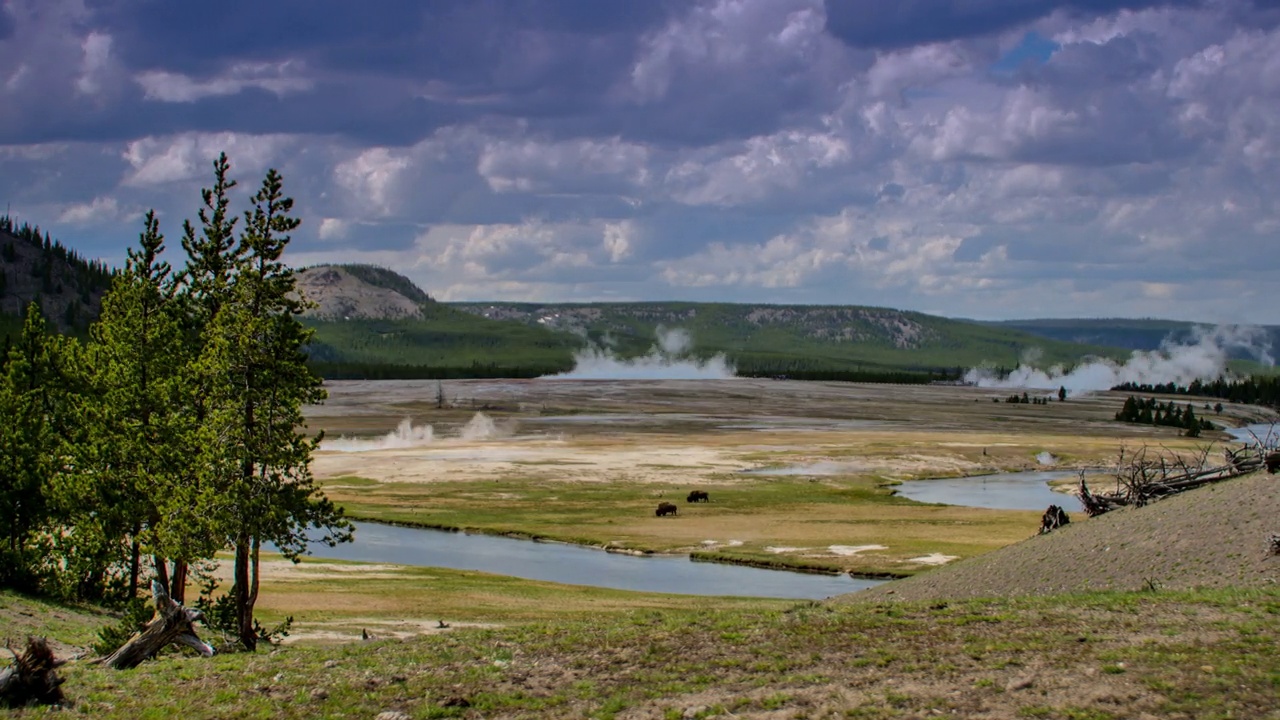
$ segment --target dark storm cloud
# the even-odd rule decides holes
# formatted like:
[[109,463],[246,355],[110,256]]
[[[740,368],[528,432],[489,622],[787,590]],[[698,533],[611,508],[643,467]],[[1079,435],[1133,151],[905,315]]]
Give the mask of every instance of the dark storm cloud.
[[1086,15],[1100,15],[1123,9],[1137,9],[1156,6],[1200,4],[1200,0],[897,0],[890,2],[882,0],[827,0],[828,31],[853,47],[884,49],[904,47],[922,43],[954,40],[987,35],[1023,25],[1059,10]]
[[[410,144],[446,124],[497,117],[521,120],[551,133],[616,132],[613,122],[624,115],[600,115],[610,90],[627,72],[641,37],[667,20],[671,3],[638,0],[601,3],[590,0],[447,0],[425,4],[412,0],[384,0],[373,6],[341,0],[229,0],[215,4],[140,0],[103,0],[89,5],[91,12],[64,33],[63,53],[39,58],[43,68],[63,82],[41,83],[42,100],[52,109],[47,119],[0,118],[0,137],[12,143],[69,139],[103,140],[158,133],[216,129],[243,132],[333,133],[380,144]],[[111,59],[119,65],[113,98],[88,103],[70,91],[80,62],[79,35],[91,29],[111,37]]]
[[666,18],[669,3],[647,0],[456,0],[379,0],[374,4],[335,0],[224,0],[217,3],[171,2],[167,0],[106,0],[94,8],[98,17],[125,41],[122,51],[133,68],[161,67],[192,73],[213,71],[226,62],[300,56],[324,69],[367,70],[415,75],[424,71],[455,77],[484,78],[498,56],[513,49],[508,43],[521,32],[558,33],[588,37],[638,35]]

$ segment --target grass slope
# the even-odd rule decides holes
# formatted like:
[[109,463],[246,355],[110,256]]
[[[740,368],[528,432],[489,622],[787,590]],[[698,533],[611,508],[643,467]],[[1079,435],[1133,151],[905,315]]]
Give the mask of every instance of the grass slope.
[[[536,623],[498,628],[463,628],[429,636],[331,646],[289,646],[251,655],[220,655],[210,659],[169,655],[124,673],[77,661],[62,670],[73,706],[58,716],[106,718],[371,718],[390,711],[412,718],[912,718],[927,717],[1085,719],[1279,717],[1280,660],[1273,643],[1280,631],[1280,590],[1269,588],[1144,593],[1105,593],[1056,597],[860,606],[799,603],[787,608],[746,612],[739,610],[639,611],[592,621]],[[15,712],[16,717],[44,716],[40,709]]]
[[1137,590],[1145,588],[1274,587],[1280,578],[1280,557],[1268,552],[1267,537],[1279,529],[1280,495],[1275,492],[1276,477],[1259,473],[1186,492],[1141,508],[1128,508],[1071,524],[1048,535],[1036,537],[887,587],[880,587],[847,599],[864,602],[898,599],[927,600],[1056,593],[1087,590]]
[[361,375],[362,366],[401,366],[435,370],[433,376],[525,376],[561,372],[571,368],[573,351],[580,346],[580,340],[567,334],[469,315],[447,306],[432,302],[423,304],[423,317],[419,319],[329,321],[309,319],[303,321],[315,330],[311,353],[314,362],[331,377],[343,377],[345,367],[350,375]]

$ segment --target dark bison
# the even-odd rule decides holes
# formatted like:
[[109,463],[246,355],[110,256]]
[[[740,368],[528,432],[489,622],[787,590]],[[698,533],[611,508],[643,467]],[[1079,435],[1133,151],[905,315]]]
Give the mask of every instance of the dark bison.
[[661,517],[669,514],[674,515],[678,514],[678,507],[672,503],[666,502],[660,502],[655,512],[655,515]]
[[696,502],[709,502],[709,496],[706,491],[694,490],[689,493],[687,497],[687,502],[691,503]]
[[1265,465],[1268,473],[1275,474],[1280,471],[1280,450],[1267,455],[1265,459]]

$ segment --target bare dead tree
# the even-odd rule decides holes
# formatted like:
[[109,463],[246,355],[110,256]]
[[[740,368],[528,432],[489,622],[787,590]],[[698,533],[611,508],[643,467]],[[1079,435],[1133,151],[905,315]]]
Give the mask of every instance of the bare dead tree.
[[56,669],[65,664],[67,660],[58,660],[44,638],[30,637],[25,650],[19,654],[6,644],[6,648],[14,655],[14,664],[0,672],[0,706],[14,708],[37,704],[48,705],[61,705],[66,701],[60,687],[65,680],[57,676]]
[[1235,450],[1225,449],[1226,465],[1210,465],[1213,445],[1198,447],[1194,453],[1176,452],[1164,447],[1153,453],[1146,445],[1131,453],[1121,447],[1115,471],[1116,489],[1112,492],[1097,493],[1090,490],[1082,472],[1080,476],[1079,495],[1086,512],[1092,517],[1123,506],[1141,507],[1154,500],[1207,484],[1229,479],[1253,472],[1262,467],[1264,462],[1261,446],[1247,446]]
[[106,657],[102,662],[115,669],[125,669],[134,667],[149,658],[171,643],[178,643],[192,648],[205,657],[214,655],[214,649],[199,639],[195,632],[194,623],[202,617],[199,611],[186,608],[171,599],[165,587],[156,581],[152,581],[152,588],[155,616],[140,632],[134,634],[126,643]]

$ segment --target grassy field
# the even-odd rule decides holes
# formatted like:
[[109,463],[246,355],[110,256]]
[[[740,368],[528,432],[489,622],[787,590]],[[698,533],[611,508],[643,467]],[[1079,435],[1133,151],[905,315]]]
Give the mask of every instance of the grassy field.
[[[444,632],[339,645],[289,645],[251,655],[219,655],[209,660],[168,654],[133,671],[118,672],[78,661],[62,669],[72,706],[57,713],[59,717],[144,718],[371,718],[388,711],[412,718],[912,718],[937,716],[1109,720],[1123,718],[1276,718],[1280,660],[1273,647],[1280,630],[1280,591],[1273,589],[1089,594],[1040,598],[854,606],[803,603],[736,608],[719,604],[682,608],[638,608],[584,619],[524,623],[502,627],[454,627]],[[0,613],[27,607],[25,599],[0,594]],[[46,710],[12,711],[14,717],[44,717]],[[98,620],[90,615],[80,636]]]

